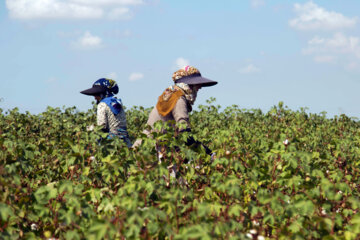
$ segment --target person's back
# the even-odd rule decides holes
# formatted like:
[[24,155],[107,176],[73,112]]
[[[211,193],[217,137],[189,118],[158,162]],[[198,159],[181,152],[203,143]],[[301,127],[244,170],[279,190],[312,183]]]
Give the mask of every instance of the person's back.
[[127,128],[126,116],[125,111],[124,112],[122,105],[119,111],[116,115],[112,112],[111,108],[103,101],[100,101],[100,102],[97,107],[97,125],[99,126],[103,126],[104,129],[108,130],[108,132],[120,137],[121,135],[121,129],[126,130]]
[[166,122],[172,120],[173,120],[178,123],[179,122],[184,122],[189,123],[189,112],[191,111],[188,106],[188,104],[185,97],[181,96],[177,101],[174,107],[169,114],[165,115],[166,116],[161,115],[156,107],[153,108],[149,115],[148,122],[147,120],[147,125],[153,127],[154,123],[158,121],[161,121]]

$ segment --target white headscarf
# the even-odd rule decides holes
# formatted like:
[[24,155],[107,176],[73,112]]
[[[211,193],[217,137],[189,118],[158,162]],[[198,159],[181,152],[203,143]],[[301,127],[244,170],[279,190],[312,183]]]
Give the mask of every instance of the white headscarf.
[[185,98],[188,100],[191,105],[193,105],[196,99],[197,95],[197,91],[193,91],[188,84],[182,83],[177,83],[176,86],[182,90],[185,94]]

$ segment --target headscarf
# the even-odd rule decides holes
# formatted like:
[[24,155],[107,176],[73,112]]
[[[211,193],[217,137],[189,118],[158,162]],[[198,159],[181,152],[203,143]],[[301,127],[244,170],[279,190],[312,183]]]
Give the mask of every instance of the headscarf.
[[98,94],[100,97],[100,101],[98,99],[97,104],[99,104],[101,100],[105,99],[106,98],[113,97],[115,93],[116,94],[118,93],[119,89],[117,84],[114,80],[106,78],[101,78],[94,82],[93,87],[96,86],[100,86],[104,88],[104,89],[105,90]]
[[197,96],[197,92],[192,90],[188,84],[182,83],[178,83],[174,85],[178,87],[184,92],[184,95],[187,101],[192,105],[193,105],[195,101]]
[[159,96],[158,101],[156,107],[160,115],[165,116],[169,114],[175,106],[180,97],[184,96],[187,101],[187,103],[189,111],[193,110],[192,109],[192,106],[194,103],[196,99],[196,92],[192,91],[188,84],[180,83],[171,86],[166,89],[165,90],[161,96]]
[[100,95],[101,99],[114,96],[114,94],[117,94],[119,90],[117,83],[114,80],[106,78],[102,78],[98,80],[92,85],[95,86],[101,86],[105,88],[105,91]]

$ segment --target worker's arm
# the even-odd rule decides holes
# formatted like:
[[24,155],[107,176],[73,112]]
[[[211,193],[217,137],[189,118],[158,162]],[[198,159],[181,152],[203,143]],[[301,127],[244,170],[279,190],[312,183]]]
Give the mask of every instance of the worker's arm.
[[[184,127],[177,130],[180,132],[191,132],[191,130],[189,120],[189,116],[187,103],[185,98],[181,97],[177,102],[172,112],[174,119],[177,123],[183,124],[185,126]],[[187,140],[185,144],[188,146],[192,146],[197,147],[200,145],[202,145],[208,155],[212,155],[212,151],[206,146],[202,143],[198,141],[197,141],[190,135]]]
[[106,108],[108,108],[109,107],[105,104],[107,103],[100,102],[97,107],[97,125],[102,127],[102,129],[104,132],[108,132],[109,130],[108,124],[108,120]]

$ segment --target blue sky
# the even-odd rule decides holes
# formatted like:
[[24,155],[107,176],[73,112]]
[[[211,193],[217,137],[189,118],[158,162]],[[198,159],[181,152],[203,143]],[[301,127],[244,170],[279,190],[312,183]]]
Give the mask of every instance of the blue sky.
[[360,4],[358,0],[287,1],[273,0],[232,0],[222,1],[196,0],[169,1],[153,0],[5,0],[0,3],[0,64],[1,68],[0,107],[6,110],[17,107],[21,110],[39,114],[48,107],[75,106],[82,110],[90,109],[92,98],[79,93],[101,77],[110,77],[117,81],[120,91],[118,95],[127,107],[138,105],[146,107],[154,106],[158,97],[166,87],[172,84],[172,73],[185,65],[196,66],[205,77],[218,81],[218,85],[200,90],[196,104],[202,104],[212,96],[223,108],[235,104],[247,109],[258,108],[267,111],[281,100],[294,111],[306,106],[313,113],[327,112],[329,117],[343,113],[354,117],[360,117]]

